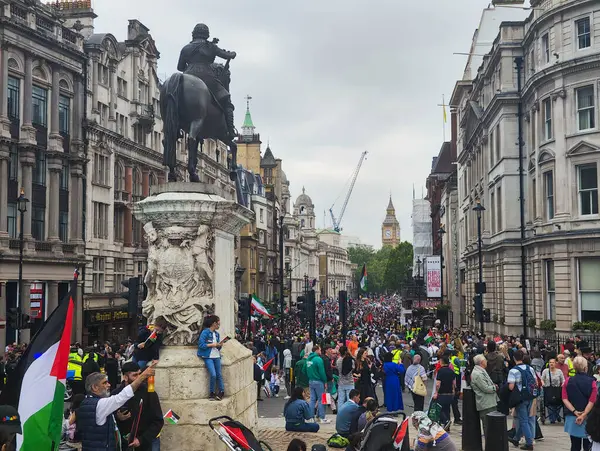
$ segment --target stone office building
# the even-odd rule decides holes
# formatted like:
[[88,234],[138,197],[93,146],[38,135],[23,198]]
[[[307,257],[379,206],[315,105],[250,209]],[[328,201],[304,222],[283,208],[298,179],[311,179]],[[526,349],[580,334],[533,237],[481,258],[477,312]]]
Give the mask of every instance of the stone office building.
[[[86,56],[83,50],[83,36],[57,19],[53,8],[39,3],[15,0],[0,3],[0,157],[0,318],[5,319],[7,308],[17,307],[20,214],[17,208],[17,201],[21,188],[29,201],[22,226],[24,241],[23,284],[20,299],[21,308],[35,318],[34,332],[67,292],[75,268],[84,265],[83,206],[85,163],[81,121],[84,102],[84,79]],[[5,340],[15,341],[15,331],[8,328],[0,334],[0,352],[4,352]],[[76,314],[76,335],[81,332],[82,317],[80,310]],[[30,331],[22,331],[20,339],[25,342],[29,341]]]

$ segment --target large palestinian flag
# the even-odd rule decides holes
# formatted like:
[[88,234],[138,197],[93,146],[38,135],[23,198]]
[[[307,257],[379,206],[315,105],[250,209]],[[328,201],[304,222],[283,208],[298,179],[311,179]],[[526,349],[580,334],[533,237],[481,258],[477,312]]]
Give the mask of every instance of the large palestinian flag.
[[15,406],[20,414],[23,434],[17,436],[17,451],[43,451],[57,450],[60,443],[64,406],[64,396],[74,308],[73,294],[77,284],[74,282],[70,292],[49,317],[34,337],[15,369],[10,375],[5,389],[0,396],[0,403]]
[[359,281],[360,288],[363,292],[367,292],[368,290],[368,278],[366,264],[364,264],[362,270],[361,274],[360,283]]

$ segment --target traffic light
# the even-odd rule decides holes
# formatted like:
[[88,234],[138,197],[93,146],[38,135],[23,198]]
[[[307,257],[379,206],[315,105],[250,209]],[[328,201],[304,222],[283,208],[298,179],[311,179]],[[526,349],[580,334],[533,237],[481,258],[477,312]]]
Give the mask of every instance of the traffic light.
[[483,320],[483,302],[482,298],[480,294],[476,294],[473,298],[474,303],[473,304],[475,312],[475,317],[477,322],[482,322]]
[[238,316],[239,324],[243,324],[248,318],[249,312],[249,299],[245,298],[240,298],[238,301]]
[[299,317],[301,321],[304,321],[310,318],[310,306],[308,301],[306,297],[304,296],[298,296],[297,299],[296,305],[299,312],[298,313]]
[[20,313],[18,308],[9,308],[8,311],[7,318],[8,322],[8,326],[13,329],[19,329],[19,325]]
[[491,321],[491,313],[490,309],[484,309],[483,312],[483,322],[488,323],[492,322]]
[[122,281],[121,283],[124,287],[128,288],[128,292],[121,293],[122,297],[128,300],[128,310],[130,317],[135,317],[138,313],[139,285],[140,285],[138,277],[133,277]]

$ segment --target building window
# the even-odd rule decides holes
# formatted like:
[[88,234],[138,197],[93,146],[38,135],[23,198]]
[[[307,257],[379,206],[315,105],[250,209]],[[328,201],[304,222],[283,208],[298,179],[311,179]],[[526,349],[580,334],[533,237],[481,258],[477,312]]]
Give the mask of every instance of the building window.
[[121,282],[125,280],[126,268],[126,259],[117,258],[115,259],[114,276],[114,291],[118,290],[121,285]]
[[259,258],[259,271],[264,271],[264,259],[261,255]]
[[9,180],[18,180],[18,171],[19,163],[17,145],[12,143],[9,148]]
[[259,233],[259,243],[262,245],[266,244],[265,243],[265,234],[263,230],[260,230]]
[[250,267],[251,269],[255,269],[254,253],[254,249],[252,248],[250,248],[249,256],[250,258]]
[[544,121],[544,137],[546,141],[553,139],[552,120],[552,102],[551,98],[548,98],[543,101]]
[[93,269],[92,276],[93,279],[92,286],[93,284],[92,291],[96,293],[100,293],[104,291],[105,285],[105,273],[104,275],[105,267],[105,259],[100,257],[94,257],[93,260],[92,271]]
[[576,89],[576,96],[578,120],[578,130],[581,131],[595,128],[595,112],[594,89],[593,85],[591,85]]
[[542,36],[541,41],[542,49],[542,53],[544,58],[544,62],[547,63],[550,61],[550,53],[549,34],[547,33]]
[[20,81],[18,78],[10,77],[9,75],[8,80],[7,92],[8,96],[8,115],[10,119],[20,119]]
[[60,213],[59,211],[59,239],[63,242],[67,242],[68,240],[68,212],[61,211]]
[[496,212],[497,210],[497,231],[502,231],[503,225],[502,210],[503,212],[502,199],[502,194],[501,187],[499,187],[498,186],[496,195],[497,207]]
[[17,225],[17,203],[7,203],[7,220],[8,232],[9,238],[15,239],[18,238]]
[[109,167],[110,157],[95,151],[94,156],[93,179],[92,178],[93,183],[102,185],[107,186],[109,182],[110,166]]
[[496,209],[495,198],[495,194],[494,190],[491,190],[490,192],[491,218],[490,216],[491,225],[490,229],[491,228],[492,233],[496,233],[496,215],[495,211]]
[[45,208],[40,206],[32,206],[32,212],[31,221],[32,219],[31,230],[32,236],[35,240],[42,241],[45,239]]
[[59,104],[58,108],[59,116],[59,133],[68,135],[70,132],[70,98],[62,95],[59,95]]
[[32,107],[33,105],[32,120],[33,124],[39,125],[47,128],[47,90],[36,86],[32,86]]
[[67,161],[63,161],[62,165],[62,169],[60,173],[60,189],[66,191],[68,191],[69,187],[69,176],[70,178],[69,170],[69,166]]
[[553,175],[553,171],[548,171],[543,174],[544,186],[545,208],[545,212],[546,220],[550,220],[554,218],[554,198]]
[[104,239],[108,239],[108,204],[105,204],[97,202],[93,202],[93,218],[94,222],[93,227],[93,234],[94,238]]
[[546,286],[547,308],[547,319],[556,319],[555,289],[555,275],[554,264],[553,260],[546,260]]
[[37,150],[35,153],[35,166],[33,169],[33,177],[32,182],[37,185],[46,186],[46,165],[45,150]]
[[264,223],[264,210],[261,208],[259,211],[259,218],[261,223]]
[[537,217],[537,181],[534,177],[532,180],[532,218],[530,219],[535,220]]
[[600,321],[600,279],[598,275],[600,272],[600,259],[591,259],[579,259],[579,296],[581,315],[581,321]]
[[496,162],[500,161],[501,155],[501,141],[500,128],[500,124],[499,123],[496,127],[495,136],[496,139],[495,144]]
[[598,191],[597,168],[596,164],[577,166],[578,174],[579,209],[580,215],[587,215],[598,214]]
[[116,241],[123,242],[124,238],[124,210],[115,208],[114,219],[114,240]]
[[535,151],[537,138],[536,133],[537,130],[536,125],[536,112],[532,110],[531,113],[530,127],[531,143],[531,150],[533,153],[534,149]]
[[578,48],[579,50],[584,49],[591,47],[591,41],[590,18],[588,17],[575,21],[576,28]]
[[132,176],[132,193],[134,201],[141,200],[143,196],[142,187],[142,175],[140,171],[134,168]]
[[115,166],[114,183],[114,189],[117,191],[124,191],[125,181],[125,171],[123,166],[119,163],[118,162]]

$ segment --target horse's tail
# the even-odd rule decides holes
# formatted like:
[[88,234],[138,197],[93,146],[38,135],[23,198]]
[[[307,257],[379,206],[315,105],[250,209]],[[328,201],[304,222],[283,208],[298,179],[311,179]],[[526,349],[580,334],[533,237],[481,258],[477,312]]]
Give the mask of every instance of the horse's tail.
[[179,105],[183,83],[183,74],[179,73],[175,73],[165,82],[163,95],[166,97],[165,113],[163,118],[164,147],[164,164],[173,169],[176,165],[176,145],[179,135],[180,128],[179,117]]

